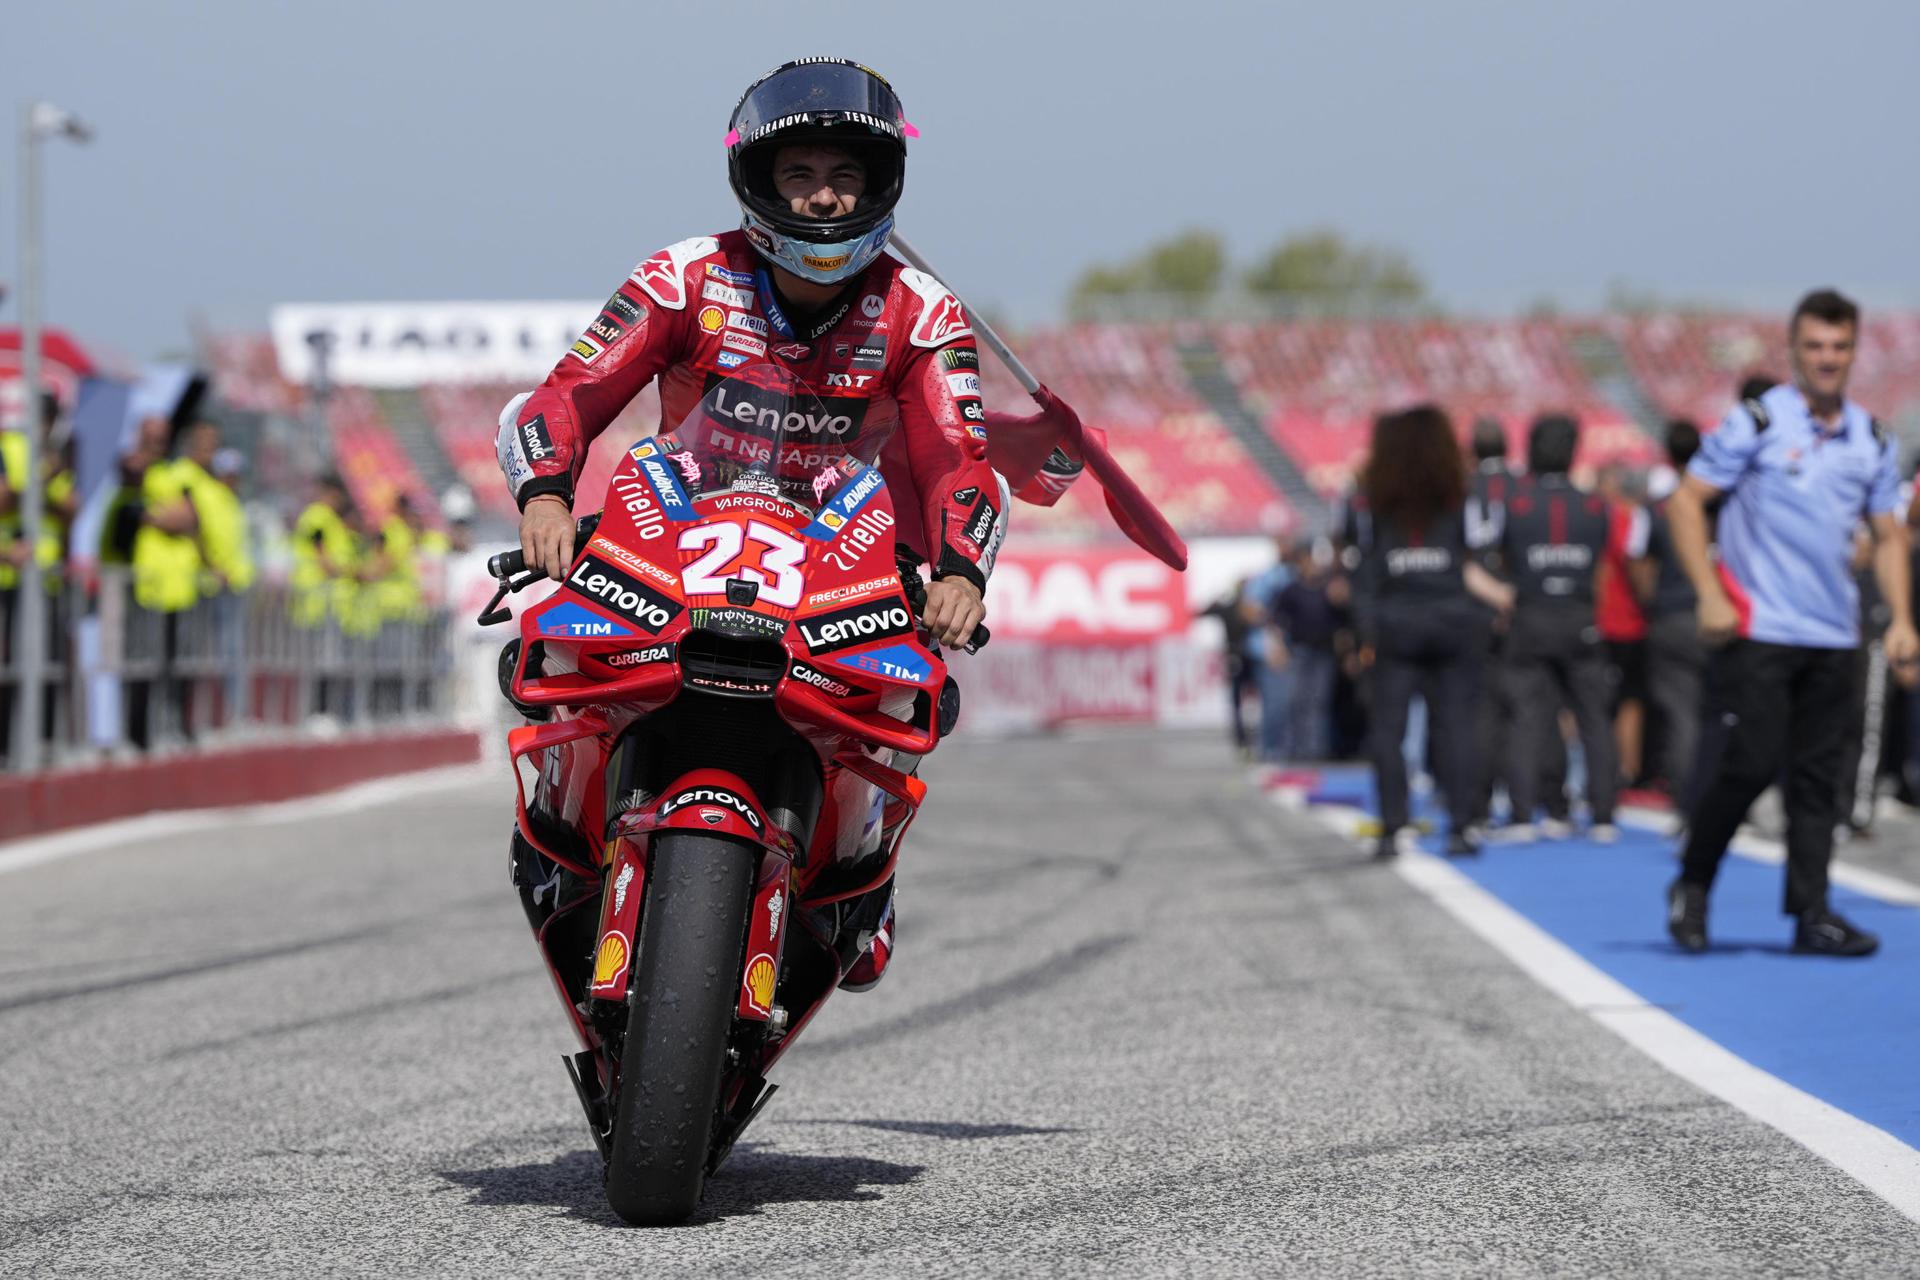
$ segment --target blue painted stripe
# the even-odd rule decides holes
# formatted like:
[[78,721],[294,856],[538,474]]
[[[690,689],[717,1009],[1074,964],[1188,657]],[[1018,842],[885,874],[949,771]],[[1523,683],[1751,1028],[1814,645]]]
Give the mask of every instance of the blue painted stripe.
[[[1784,869],[1730,854],[1724,861],[1712,896],[1709,920],[1713,948],[1703,957],[1683,954],[1665,932],[1665,891],[1678,871],[1673,840],[1627,826],[1618,844],[1601,845],[1582,838],[1512,846],[1490,845],[1479,858],[1453,860],[1451,865],[1614,979],[1755,1066],[1911,1145],[1920,1143],[1920,911],[1835,885],[1833,907],[1882,938],[1882,950],[1867,960],[1847,960],[1791,955],[1792,920],[1780,913]],[[1317,792],[1341,803],[1372,800],[1371,780],[1362,770],[1326,770]]]

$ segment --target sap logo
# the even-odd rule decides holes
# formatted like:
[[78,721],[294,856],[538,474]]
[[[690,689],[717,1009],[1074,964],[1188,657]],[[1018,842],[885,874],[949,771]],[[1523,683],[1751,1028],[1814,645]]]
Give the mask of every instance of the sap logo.
[[810,652],[831,651],[868,640],[908,634],[914,626],[912,615],[904,605],[895,604],[872,607],[857,607],[798,620],[796,624]]
[[634,635],[631,629],[600,617],[577,603],[565,602],[547,611],[540,619],[541,635],[580,638],[620,637]]
[[931,675],[931,666],[919,653],[905,645],[896,645],[848,656],[835,660],[837,665],[918,684],[926,683]]
[[692,804],[708,804],[725,806],[741,816],[755,832],[763,831],[763,822],[752,806],[730,791],[716,788],[692,788],[680,793],[661,806],[660,813],[664,816]]
[[735,368],[748,362],[750,357],[741,353],[730,351],[723,351],[715,355],[716,363],[723,368]]
[[874,378],[870,374],[854,374],[842,372],[827,373],[825,380],[828,387],[843,388],[863,388]]

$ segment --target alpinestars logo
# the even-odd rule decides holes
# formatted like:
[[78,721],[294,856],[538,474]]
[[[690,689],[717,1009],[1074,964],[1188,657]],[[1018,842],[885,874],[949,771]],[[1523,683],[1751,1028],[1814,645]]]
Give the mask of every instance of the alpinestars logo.
[[583,557],[568,579],[568,587],[655,635],[677,617],[683,607],[593,555]]
[[829,652],[873,640],[910,634],[914,625],[910,611],[902,604],[883,604],[875,606],[860,606],[800,619],[796,624],[810,653]]

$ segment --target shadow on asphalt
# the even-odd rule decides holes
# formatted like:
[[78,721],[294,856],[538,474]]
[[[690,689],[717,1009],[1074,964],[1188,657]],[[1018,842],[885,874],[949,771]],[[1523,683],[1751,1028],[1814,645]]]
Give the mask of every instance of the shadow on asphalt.
[[786,1119],[783,1124],[854,1126],[952,1140],[975,1140],[1034,1135],[1046,1135],[1082,1132],[1077,1128],[1031,1126],[1009,1123],[980,1124],[952,1122],[872,1119],[843,1120],[822,1118],[818,1119]]
[[[1774,941],[1712,941],[1705,955],[1767,954],[1782,955],[1795,955],[1789,942]],[[1694,958],[1685,953],[1673,942],[1663,939],[1637,939],[1601,944],[1603,950],[1619,952],[1640,952],[1672,955],[1677,957]]]
[[[772,1150],[761,1144],[741,1144],[707,1185],[701,1205],[690,1227],[756,1213],[769,1204],[876,1201],[884,1188],[908,1185],[927,1168],[863,1157],[799,1155]],[[605,1203],[602,1160],[592,1151],[574,1151],[545,1162],[493,1168],[441,1171],[441,1177],[474,1193],[467,1202],[473,1206],[544,1206],[561,1208],[577,1220],[610,1227],[625,1226]]]

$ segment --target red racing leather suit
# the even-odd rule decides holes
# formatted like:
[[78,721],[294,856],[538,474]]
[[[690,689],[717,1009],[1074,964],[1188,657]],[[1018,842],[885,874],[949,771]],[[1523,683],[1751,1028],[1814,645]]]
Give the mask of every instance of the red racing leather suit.
[[767,269],[742,232],[684,240],[642,261],[609,299],[599,316],[531,395],[516,399],[501,417],[498,458],[519,506],[541,493],[571,498],[590,443],[651,379],[660,378],[663,431],[684,420],[713,383],[748,361],[775,361],[821,396],[830,423],[848,417],[835,439],[852,451],[861,440],[891,431],[878,462],[900,513],[919,509],[922,521],[901,520],[901,540],[932,564],[935,577],[962,576],[983,591],[1006,527],[1007,489],[988,464],[977,354],[969,321],[959,301],[937,280],[883,254],[817,315],[803,316],[776,296]]

